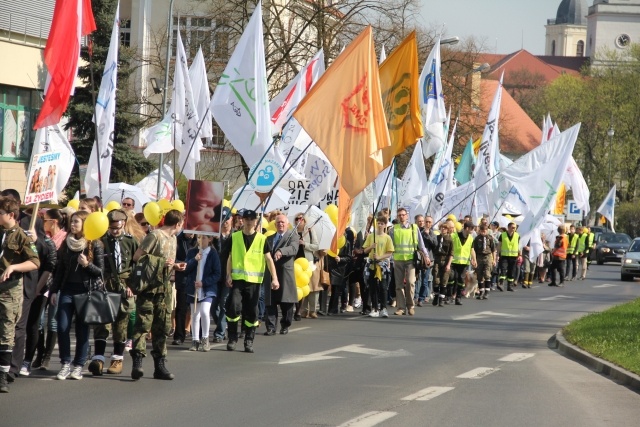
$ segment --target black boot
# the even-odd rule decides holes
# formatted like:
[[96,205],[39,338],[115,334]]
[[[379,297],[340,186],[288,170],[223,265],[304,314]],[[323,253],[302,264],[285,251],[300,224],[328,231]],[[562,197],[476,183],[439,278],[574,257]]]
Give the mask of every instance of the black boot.
[[7,379],[7,373],[5,372],[0,372],[0,393],[8,393],[9,391],[9,389]]
[[254,352],[253,347],[253,342],[255,334],[255,327],[247,327],[246,329],[246,333],[244,343],[244,351],[248,353],[252,353]]
[[144,372],[142,366],[143,357],[140,353],[136,352],[131,352],[131,354],[133,361],[133,365],[131,374],[131,378],[135,380],[139,379],[143,376]]
[[166,369],[165,364],[166,360],[163,356],[159,358],[154,358],[154,362],[155,368],[153,376],[155,378],[153,379],[172,380],[176,377]]
[[35,361],[31,364],[31,369],[39,369],[42,364],[42,361],[44,357],[45,351],[45,339],[44,330],[40,330],[38,336],[38,340],[36,348],[37,349],[37,353]]
[[46,338],[46,344],[43,359],[41,364],[40,369],[44,370],[48,370],[51,357],[57,341],[57,332],[52,331],[48,331]]
[[237,322],[228,322],[227,325],[228,331],[228,335],[227,350],[229,351],[233,351],[235,350],[238,339],[237,324]]

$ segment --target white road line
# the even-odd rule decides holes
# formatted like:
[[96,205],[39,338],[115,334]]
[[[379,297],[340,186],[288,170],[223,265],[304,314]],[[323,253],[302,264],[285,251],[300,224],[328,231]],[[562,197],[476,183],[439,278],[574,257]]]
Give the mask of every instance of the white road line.
[[454,387],[437,387],[429,387],[419,391],[418,392],[403,398],[400,400],[411,401],[415,400],[420,401],[427,401],[439,396],[445,393],[454,389]]
[[300,327],[298,328],[289,329],[289,331],[290,333],[304,330],[312,328],[310,327]]
[[337,427],[372,427],[377,425],[397,415],[397,412],[388,412],[372,411],[359,416],[344,423]]
[[536,354],[534,353],[512,353],[500,359],[498,359],[499,361],[508,362],[519,362],[527,359],[532,357]]
[[480,367],[462,374],[455,378],[470,379],[479,379],[499,370],[499,368]]
[[602,284],[600,285],[596,285],[592,287],[595,288],[607,288],[620,286],[616,284]]
[[541,298],[538,300],[543,301],[556,301],[566,299],[573,299],[577,298],[573,296],[560,295],[556,295],[551,297]]

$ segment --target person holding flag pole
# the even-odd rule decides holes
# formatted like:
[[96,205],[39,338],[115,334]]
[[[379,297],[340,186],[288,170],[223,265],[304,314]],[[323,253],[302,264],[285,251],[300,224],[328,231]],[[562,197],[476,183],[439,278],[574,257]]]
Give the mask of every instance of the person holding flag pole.
[[[364,253],[369,255],[365,269],[365,278],[369,283],[369,291],[371,298],[371,311],[369,316],[375,318],[380,317],[387,318],[388,314],[386,306],[389,282],[391,277],[391,269],[390,260],[393,255],[394,247],[392,239],[386,232],[386,227],[388,219],[383,214],[379,214],[375,220],[376,226],[375,232],[369,234],[365,240],[363,247]],[[363,306],[366,304],[365,295],[363,295]]]

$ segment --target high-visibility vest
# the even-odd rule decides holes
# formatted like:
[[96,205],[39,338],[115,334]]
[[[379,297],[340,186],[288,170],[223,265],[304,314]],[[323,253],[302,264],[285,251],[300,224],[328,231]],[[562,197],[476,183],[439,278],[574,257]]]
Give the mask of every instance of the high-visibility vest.
[[393,230],[394,234],[393,239],[394,250],[393,259],[399,261],[404,261],[413,260],[414,251],[417,249],[418,239],[417,233],[419,228],[412,223],[411,228],[403,228],[400,224],[395,224]]
[[571,255],[575,253],[576,251],[579,237],[577,233],[573,233],[570,238],[569,241],[569,245],[567,249],[567,254]]
[[232,280],[243,280],[250,283],[259,284],[263,281],[266,263],[265,261],[264,246],[267,238],[261,233],[257,233],[248,251],[246,250],[244,241],[242,231],[238,231],[232,234],[232,251],[231,249],[232,265],[231,276]]
[[579,238],[577,246],[576,253],[584,253],[585,251],[587,239],[587,233],[582,233],[579,237]]
[[519,250],[519,235],[516,231],[510,239],[506,231],[501,234],[501,251],[500,256],[511,257],[517,257]]
[[552,255],[560,259],[566,259],[567,253],[568,242],[568,238],[566,235],[562,235],[562,242],[560,247],[557,247],[553,249]]
[[594,246],[593,245],[595,237],[594,233],[588,233],[587,242],[587,248],[590,249]]
[[473,245],[473,239],[471,235],[468,235],[466,240],[464,244],[462,242],[460,236],[458,232],[454,232],[452,235],[453,247],[453,256],[452,263],[455,264],[465,265],[469,265],[470,262],[471,252]]

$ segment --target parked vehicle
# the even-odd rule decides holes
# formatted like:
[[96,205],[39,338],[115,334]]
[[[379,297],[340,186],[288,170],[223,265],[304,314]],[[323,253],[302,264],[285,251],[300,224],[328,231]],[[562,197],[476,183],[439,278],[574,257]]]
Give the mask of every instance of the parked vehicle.
[[621,266],[621,281],[632,281],[636,277],[640,277],[640,238],[635,238],[629,247],[626,253],[622,259]]
[[601,265],[606,262],[620,262],[627,251],[632,241],[632,240],[627,234],[621,233],[601,233],[598,237],[595,250],[596,264]]

